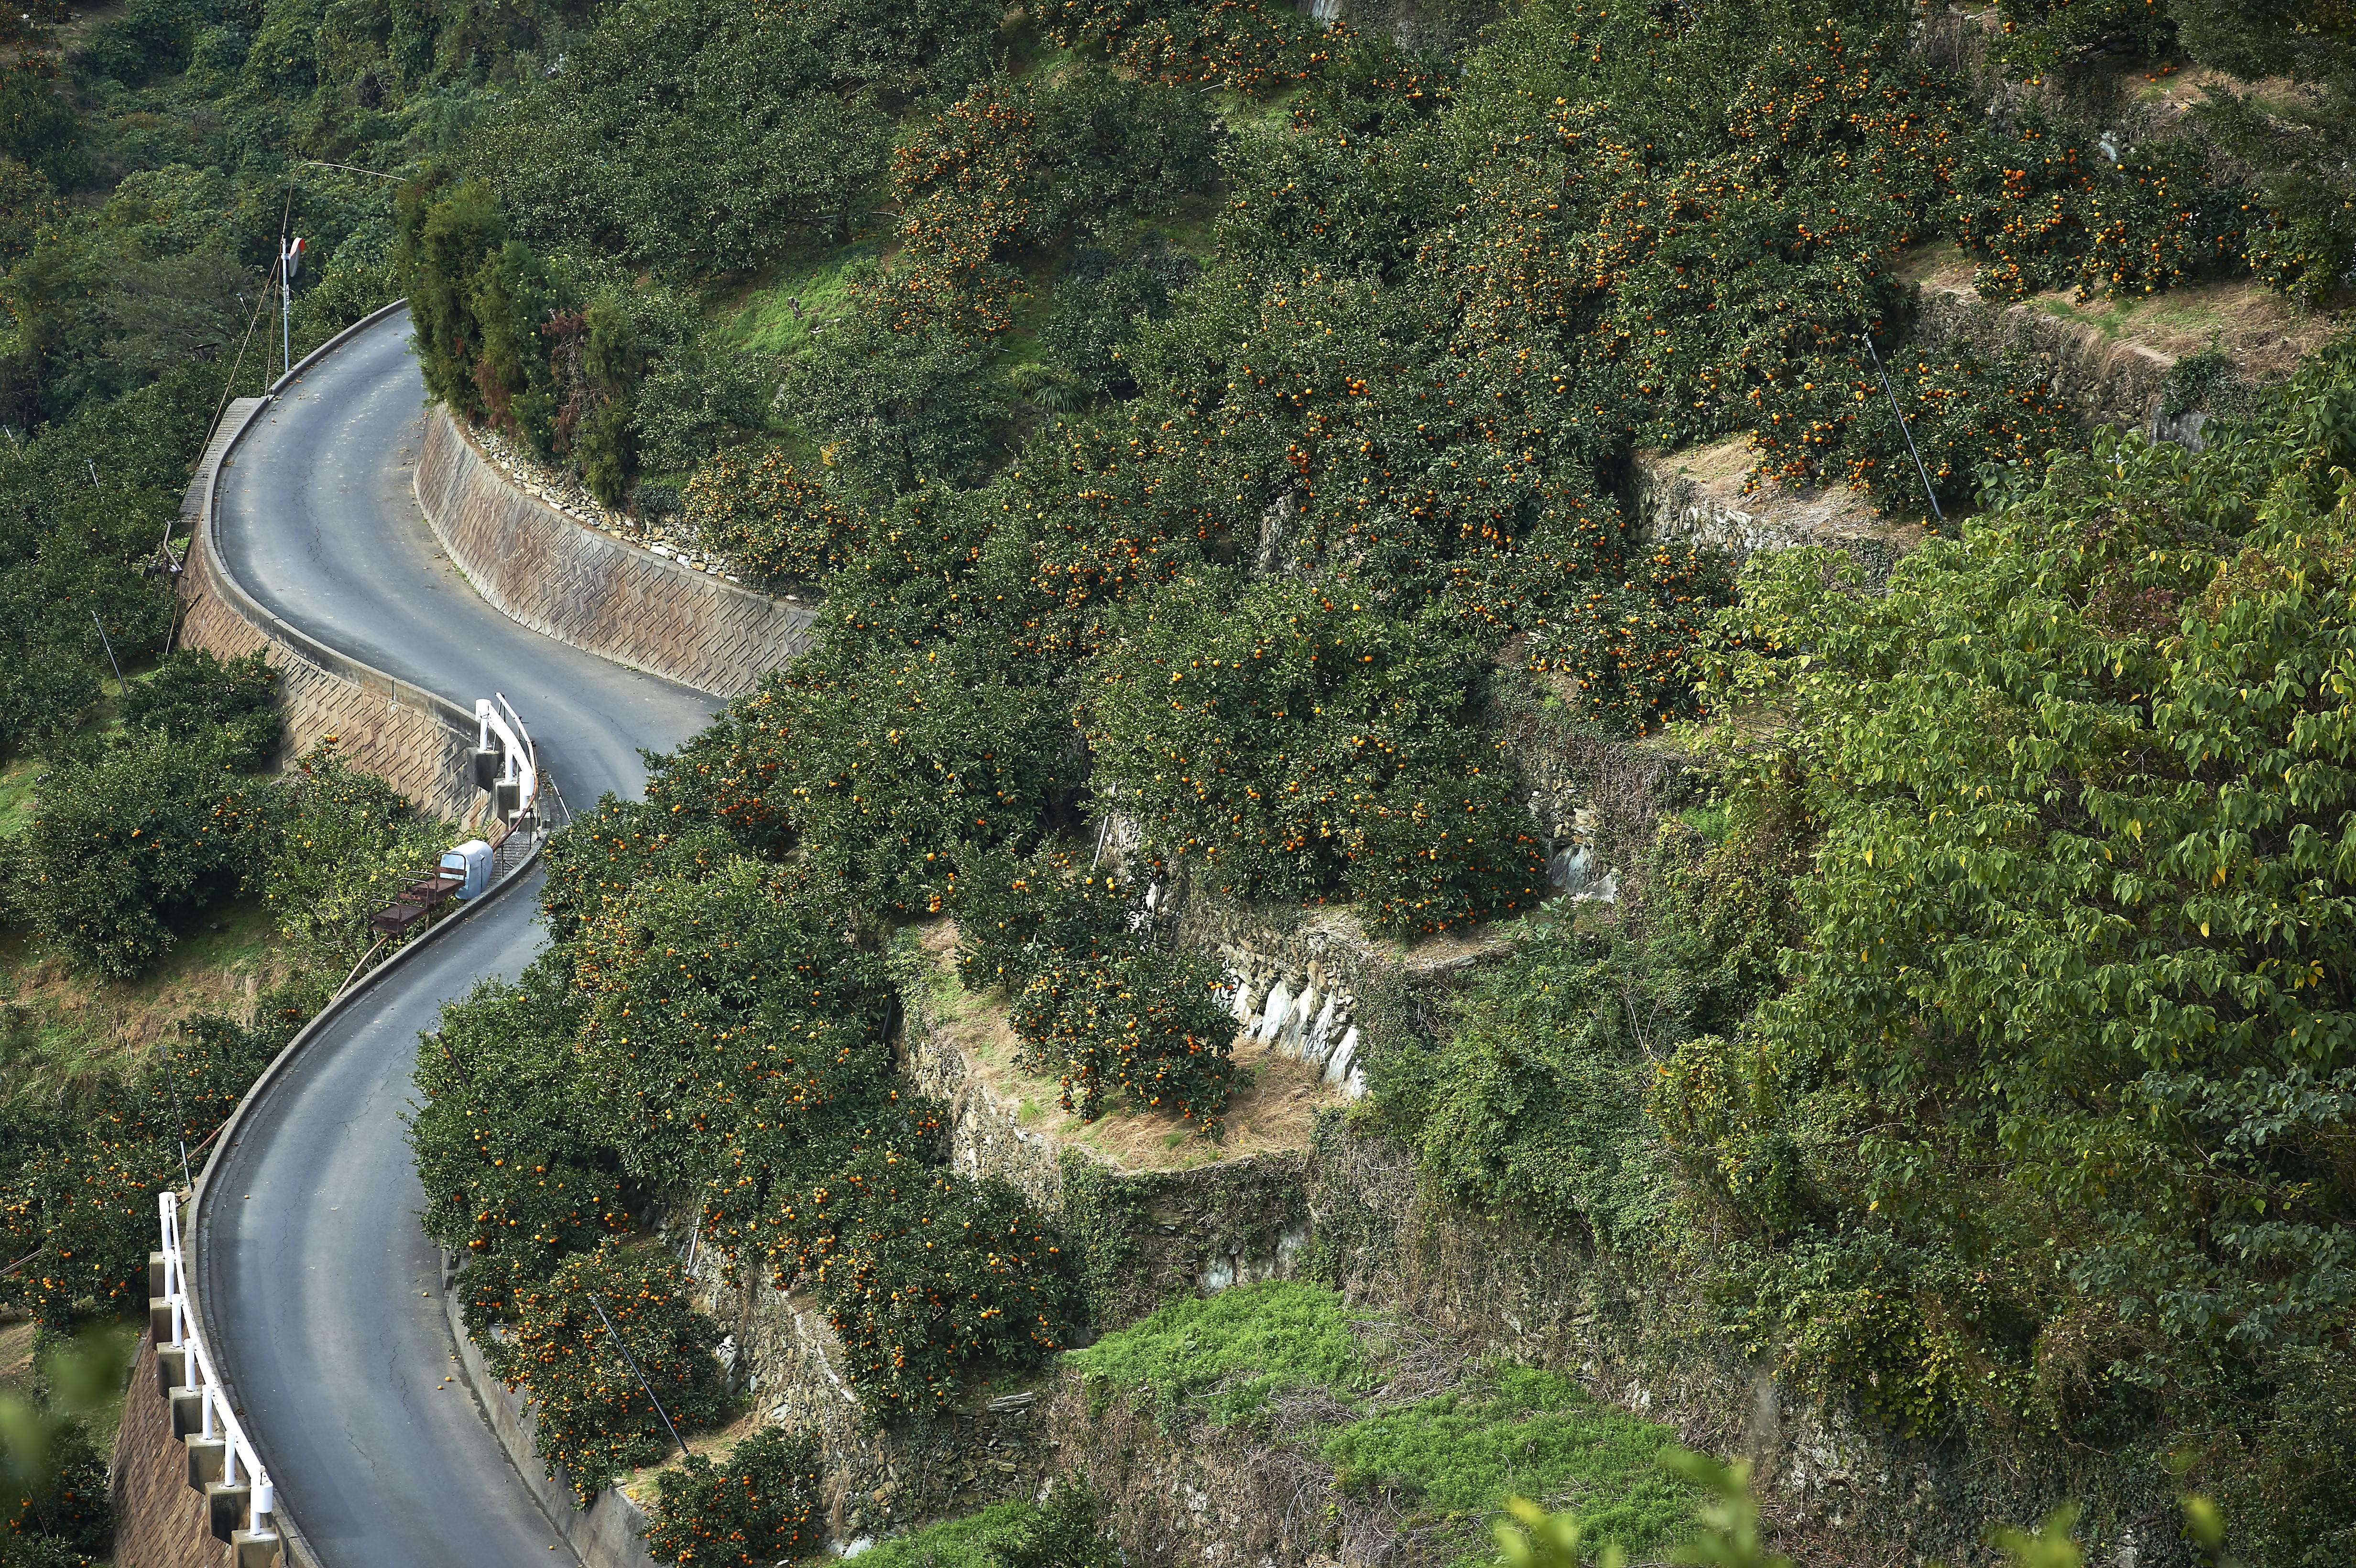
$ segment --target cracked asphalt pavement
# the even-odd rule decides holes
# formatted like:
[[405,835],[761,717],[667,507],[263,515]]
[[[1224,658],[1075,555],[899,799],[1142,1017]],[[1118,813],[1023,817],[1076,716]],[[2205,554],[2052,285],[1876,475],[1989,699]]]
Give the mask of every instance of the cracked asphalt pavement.
[[[491,1567],[573,1560],[509,1460],[456,1370],[441,1302],[438,1252],[418,1226],[423,1200],[405,1138],[418,1035],[485,977],[517,976],[541,946],[535,870],[528,881],[428,946],[305,1048],[220,1158],[199,1238],[199,1285],[219,1359],[286,1509],[327,1568],[457,1563]],[[330,355],[266,411],[221,474],[217,539],[229,568],[263,604],[320,641],[470,709],[476,698],[503,691],[530,728],[541,763],[574,810],[644,787],[640,750],[669,751],[701,729],[717,700],[533,634],[485,603],[443,555],[414,499],[411,468],[422,445],[424,391],[402,314],[369,328]]]

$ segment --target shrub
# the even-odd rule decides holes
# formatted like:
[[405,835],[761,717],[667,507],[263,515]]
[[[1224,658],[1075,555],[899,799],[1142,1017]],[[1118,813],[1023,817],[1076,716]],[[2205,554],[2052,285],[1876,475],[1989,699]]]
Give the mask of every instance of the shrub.
[[690,1454],[677,1468],[658,1476],[658,1502],[645,1534],[648,1552],[661,1563],[677,1563],[684,1568],[766,1568],[775,1562],[802,1556],[827,1541],[817,1438],[766,1425],[738,1444],[721,1466],[703,1454]]
[[729,1408],[725,1381],[712,1351],[722,1337],[717,1327],[689,1306],[684,1275],[669,1255],[626,1252],[609,1245],[567,1257],[546,1281],[516,1289],[507,1333],[480,1339],[489,1369],[511,1387],[525,1387],[535,1409],[535,1447],[553,1479],[560,1466],[582,1509],[618,1475],[659,1461],[673,1445],[663,1416],[683,1431],[716,1423]]
[[156,731],[181,745],[204,744],[218,747],[221,759],[239,771],[255,771],[265,765],[277,752],[283,726],[275,703],[277,677],[260,651],[224,662],[206,649],[180,649],[166,657],[156,671],[131,691],[121,710],[127,725]]
[[1119,1568],[1123,1559],[1118,1544],[1098,1534],[1098,1506],[1087,1491],[1068,1475],[1058,1477],[1054,1492],[1044,1504],[1020,1499],[1000,1502],[964,1518],[943,1520],[879,1541],[873,1549],[876,1568]]
[[[2337,692],[2351,598],[2347,501],[2329,474],[2356,453],[2356,365],[2343,347],[2307,368],[2259,424],[2224,430],[2200,455],[2129,438],[2050,467],[2039,490],[1901,563],[1886,598],[1853,595],[1837,561],[1805,555],[1755,568],[1726,683],[1784,715],[1774,738],[1727,739],[1741,799],[1797,793],[1821,837],[1799,882],[1789,993],[1760,1009],[1737,1043],[1703,1036],[1671,1057],[1655,1100],[1664,1135],[1702,1179],[1692,1189],[1705,1222],[1751,1238],[1729,1276],[1731,1317],[1792,1378],[1923,1431],[1973,1411],[2110,1448],[2179,1424],[2212,1434],[2219,1488],[2258,1513],[2282,1435],[2271,1391],[2303,1379],[2347,1310],[2345,1181],[2329,1175],[2356,1072],[2334,1026],[2343,868],[2332,857],[2351,781]],[[1924,731],[1900,715],[1970,715]]]
[[180,744],[160,732],[133,734],[91,762],[55,764],[42,785],[33,820],[24,834],[18,901],[44,936],[109,976],[127,978],[142,972],[174,944],[167,921],[241,890],[272,844],[281,805],[272,786],[241,776],[213,746]]
[[787,1200],[784,1220],[796,1243],[787,1257],[812,1282],[844,1347],[846,1371],[864,1404],[882,1414],[924,1417],[957,1397],[968,1368],[1037,1366],[1060,1349],[1077,1301],[1069,1262],[1051,1224],[1001,1178],[976,1180],[925,1166],[904,1148],[878,1142],[861,1149],[835,1174]]

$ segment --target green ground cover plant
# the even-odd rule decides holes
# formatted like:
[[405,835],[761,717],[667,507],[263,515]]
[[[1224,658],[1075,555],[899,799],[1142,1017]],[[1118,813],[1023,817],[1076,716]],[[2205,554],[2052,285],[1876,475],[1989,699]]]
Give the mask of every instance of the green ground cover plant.
[[1335,1467],[1334,1487],[1344,1492],[1387,1492],[1405,1506],[1409,1524],[1455,1522],[1462,1547],[1454,1561],[1469,1565],[1494,1561],[1484,1529],[1515,1496],[1537,1499],[1575,1510],[1590,1550],[1617,1549],[1633,1561],[1655,1561],[1693,1533],[1695,1492],[1660,1464],[1675,1433],[1600,1403],[1563,1373],[1505,1366],[1479,1373],[1462,1389],[1364,1418],[1324,1437],[1319,1453]]
[[1147,1399],[1167,1426],[1183,1411],[1200,1411],[1223,1423],[1248,1418],[1261,1409],[1271,1391],[1286,1386],[1316,1385],[1348,1392],[1364,1392],[1371,1369],[1341,1298],[1327,1287],[1302,1282],[1282,1281],[1236,1286],[1211,1297],[1176,1299],[1139,1322],[1066,1357],[1097,1401],[1131,1393]]

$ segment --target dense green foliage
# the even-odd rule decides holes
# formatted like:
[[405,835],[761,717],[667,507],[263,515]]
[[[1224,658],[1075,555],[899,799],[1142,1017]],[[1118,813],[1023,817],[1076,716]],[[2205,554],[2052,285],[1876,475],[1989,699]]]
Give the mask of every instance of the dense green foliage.
[[[1802,584],[1798,561],[1760,572],[1744,612],[1762,651],[1728,667],[1729,693],[1783,702],[1792,722],[1770,742],[1737,751],[1740,779],[1802,779],[1793,803],[1819,838],[1787,992],[1737,1040],[1689,1042],[1662,1081],[1663,1124],[1680,1150],[1729,1174],[1705,1189],[1769,1250],[1742,1285],[1755,1333],[1788,1323],[1787,1365],[1914,1424],[1976,1405],[2109,1446],[2174,1430],[2195,1435],[2246,1508],[2286,1501],[2288,1455],[2325,1442],[2348,1315],[2342,1131],[2351,1081],[2334,985],[2342,835],[2350,496],[2340,475],[2356,456],[2356,361],[2343,348],[2303,374],[2265,421],[2195,457],[2132,441],[2052,467],[2042,487],[1981,528],[1911,558],[1879,601]],[[1783,1179],[1753,1187],[1738,1149],[1772,1137],[1785,1152]],[[2326,1510],[2299,1528],[2344,1531]],[[1954,715],[1922,727],[1901,713]]]
[[[2189,61],[2226,74],[2195,102],[2192,122],[2215,146],[2261,170],[2265,222],[2253,227],[2247,241],[2253,266],[2277,287],[2321,302],[2356,283],[2356,184],[2340,152],[2356,120],[2356,17],[2344,6],[2263,0],[2000,0],[2008,36],[2003,53],[2018,68],[2077,79],[2094,76],[2104,53],[2131,50],[2171,69]],[[2126,166],[2151,168],[2155,164],[2130,150]]]
[[722,1336],[716,1325],[688,1304],[684,1275],[671,1258],[609,1248],[571,1254],[543,1280],[517,1284],[507,1301],[504,1334],[482,1339],[486,1365],[510,1386],[529,1386],[534,1420],[534,1447],[554,1478],[559,1467],[584,1509],[620,1473],[659,1460],[673,1449],[669,1423],[690,1430],[716,1422],[729,1407],[725,1382],[712,1352]]
[[183,1025],[177,1039],[123,1071],[107,1073],[60,1100],[19,1093],[0,1104],[5,1154],[0,1156],[0,1238],[27,1260],[6,1282],[9,1302],[56,1329],[68,1326],[78,1310],[117,1312],[145,1303],[147,1255],[155,1243],[155,1193],[184,1182],[178,1147],[198,1144],[227,1118],[262,1069],[326,997],[307,987],[265,996],[250,1029],[216,1014],[197,1014]]
[[[846,1370],[862,1401],[882,1414],[922,1419],[956,1395],[970,1370],[1034,1364],[1059,1345],[1076,1295],[1055,1231],[1003,1180],[963,1178],[937,1163],[939,1110],[896,1087],[886,1041],[896,1007],[870,916],[840,901],[840,885],[764,859],[717,823],[698,751],[662,761],[643,805],[605,800],[551,849],[547,907],[556,943],[518,985],[489,985],[447,1010],[443,1030],[421,1050],[418,1083],[427,1099],[412,1129],[429,1197],[428,1232],[476,1257],[469,1274],[469,1328],[484,1339],[571,1256],[626,1222],[623,1194],[692,1182],[703,1243],[814,1290],[846,1347]],[[519,1362],[513,1374],[541,1393],[533,1365]]]
[[[705,1243],[819,1295],[869,1408],[894,1417],[937,1409],[972,1371],[1042,1360],[1077,1306],[1063,1243],[1016,1194],[940,1166],[937,1108],[894,1087],[894,926],[952,912],[969,985],[1001,987],[1029,1059],[1085,1117],[1122,1098],[1211,1127],[1226,1104],[1230,1036],[1207,966],[1171,950],[1141,894],[1180,861],[1212,893],[1353,906],[1374,931],[1408,937],[1530,911],[1548,891],[1497,717],[1527,679],[1589,732],[1629,738],[1700,715],[1739,719],[1714,806],[1660,833],[1609,929],[1549,919],[1461,997],[1442,1039],[1370,1059],[1376,1117],[1418,1146],[1435,1192],[1692,1266],[1737,1334],[1805,1387],[1911,1431],[1978,1421],[2114,1451],[2192,1435],[2223,1472],[2287,1497],[2297,1444],[2335,1442],[2336,1393],[2265,1403],[2340,1346],[2331,1026],[2270,998],[2287,953],[2188,960],[2161,939],[2201,866],[2087,861],[2096,797],[2233,867],[2240,794],[2194,800],[2212,757],[2154,771],[2162,677],[2218,564],[2244,545],[2297,581],[2338,569],[2233,498],[2340,459],[2228,436],[2199,463],[2081,448],[2045,367],[1913,344],[1901,258],[1937,241],[1971,257],[1984,294],[2136,295],[2254,271],[2309,291],[2330,223],[2302,207],[2326,159],[2215,156],[2228,111],[2117,146],[2094,101],[2056,94],[1993,116],[1981,85],[1923,63],[1902,6],[1530,5],[1443,59],[1255,5],[1052,5],[1029,11],[615,0],[403,188],[391,246],[434,395],[574,469],[608,502],[668,503],[753,579],[824,593],[809,650],[659,767],[645,805],[605,802],[551,859],[552,957],[456,1008],[422,1055],[418,1142],[434,1235],[474,1253],[478,1332],[659,1192],[691,1188]],[[1635,451],[1748,436],[1764,478],[1860,486],[1893,513],[1926,505],[1874,367],[1879,354],[1940,505],[2018,501],[1921,555],[1877,601],[1817,557],[1733,584],[1719,559],[1636,537],[1623,510]],[[2265,688],[2237,664],[2290,650],[2327,679],[2329,618],[2273,607],[2200,624],[2217,643],[2188,693]],[[1895,889],[1828,860],[1850,837],[2015,876],[2004,891]],[[2252,789],[2278,759],[2214,712],[2158,741],[2238,755]],[[2295,769],[2277,815],[2322,873],[2329,803]],[[2185,1],[2141,40],[2220,38],[2228,7]],[[1077,830],[1116,812],[1142,838],[1108,879]],[[2119,1092],[2129,1059],[2171,1047],[2170,1082]],[[2133,506],[2089,499],[2110,471],[2145,475]],[[2139,507],[2217,512],[2148,539]],[[2314,739],[2284,715],[2274,752]]]
[[776,1426],[765,1426],[737,1445],[720,1466],[704,1454],[687,1455],[679,1467],[658,1475],[658,1501],[646,1532],[647,1550],[657,1561],[690,1568],[759,1568],[800,1555],[825,1541],[817,1444],[811,1435],[790,1435]]
[[1632,908],[1608,934],[1540,930],[1467,996],[1443,1042],[1376,1059],[1377,1114],[1417,1142],[1434,1187],[1462,1200],[1582,1222],[1596,1244],[1698,1273],[1732,1331],[1800,1386],[1907,1433],[1996,1432],[2149,1462],[2177,1453],[2260,1561],[2326,1561],[2351,1527],[2344,1509],[2312,1484],[2318,1456],[2347,1453],[2347,1061],[2336,955],[2344,880],[2349,562],[2356,558],[2356,357],[2342,346],[2199,455],[2129,437],[2054,463],[2006,508],[1907,557],[1881,595],[1860,592],[1847,558],[1806,551],[1757,560],[1726,621],[1712,696],[1732,716],[1708,762],[1719,805],[1664,825]]
[[[2051,105],[1992,124],[1966,83],[1910,53],[1902,16],[1864,0],[1832,14],[1704,5],[1667,18],[1570,3],[1504,16],[1444,70],[1381,37],[1249,7],[1051,7],[1030,22],[949,8],[884,23],[847,5],[712,10],[696,0],[632,0],[606,10],[560,70],[509,96],[402,206],[400,255],[435,394],[574,464],[610,500],[644,471],[754,577],[826,590],[819,644],[738,721],[726,769],[785,838],[895,913],[929,912],[973,852],[1030,853],[1085,807],[1119,799],[1158,857],[1196,859],[1229,893],[1355,903],[1377,930],[1415,934],[1527,908],[1543,894],[1538,849],[1510,797],[1490,714],[1500,661],[1558,676],[1587,723],[1641,733],[1696,709],[1692,650],[1730,585],[1712,560],[1634,540],[1620,508],[1631,452],[1748,433],[1771,476],[1862,485],[1900,511],[1925,504],[1867,350],[1879,344],[1939,499],[1953,510],[1989,464],[2019,469],[2079,439],[2038,367],[1910,346],[1901,253],[1943,239],[1978,260],[1984,292],[2141,293],[2248,270],[2253,200],[2186,131],[2105,157],[2098,129]],[[752,358],[692,308],[693,288],[750,299],[790,327]],[[824,278],[826,306],[805,311],[787,277]],[[1201,89],[1217,83],[1246,96],[1215,120]],[[1288,113],[1252,98],[1295,86]]]

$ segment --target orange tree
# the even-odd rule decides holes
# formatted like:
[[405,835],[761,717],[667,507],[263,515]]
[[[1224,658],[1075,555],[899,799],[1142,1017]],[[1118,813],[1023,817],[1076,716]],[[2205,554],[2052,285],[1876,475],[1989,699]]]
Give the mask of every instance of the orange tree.
[[440,1029],[422,1041],[415,1082],[423,1102],[410,1123],[409,1136],[426,1196],[423,1228],[441,1246],[470,1259],[462,1285],[469,1329],[483,1331],[511,1310],[514,1287],[546,1277],[562,1257],[627,1231],[629,1220],[616,1157],[584,1134],[572,1108],[571,1048],[584,1001],[559,964],[543,956],[512,985],[484,982],[470,997],[445,1008]]
[[1175,82],[1213,82],[1247,93],[1265,92],[1314,71],[1323,29],[1290,8],[1262,5],[1259,0],[1208,0],[1158,5],[1148,0],[1051,0],[1038,14],[1044,30],[1061,48],[1100,49],[1115,62],[1141,75]]
[[18,906],[40,933],[82,962],[113,977],[136,976],[177,941],[166,921],[238,891],[273,848],[285,798],[267,781],[234,771],[250,755],[242,740],[216,729],[198,743],[177,742],[162,731],[136,730],[91,759],[54,764],[40,790],[33,819],[19,841],[23,871]]
[[877,1139],[860,1147],[842,1167],[784,1199],[778,1210],[784,1244],[774,1253],[780,1288],[801,1277],[817,1293],[844,1346],[846,1371],[864,1405],[884,1414],[922,1419],[947,1407],[959,1393],[968,1370],[1040,1365],[1065,1344],[1066,1327],[1078,1315],[1078,1296],[1055,1229],[1011,1184],[995,1176],[977,1181],[927,1164],[907,1146]]
[[1119,782],[1110,805],[1136,818],[1162,854],[1200,858],[1217,886],[1242,896],[1317,901],[1338,896],[1360,900],[1376,928],[1421,933],[1537,901],[1546,887],[1537,842],[1515,797],[1510,770],[1481,717],[1489,649],[1445,607],[1387,603],[1365,589],[1205,577],[1182,581],[1092,667],[1088,740],[1101,775]]
[[569,1255],[546,1279],[519,1286],[509,1305],[506,1335],[479,1337],[487,1367],[509,1386],[526,1388],[533,1406],[535,1450],[554,1479],[559,1466],[582,1509],[623,1472],[660,1461],[674,1445],[665,1419],[683,1431],[714,1424],[729,1409],[726,1384],[712,1350],[722,1336],[716,1325],[691,1307],[684,1275],[669,1257],[606,1247]]
[[182,1023],[178,1037],[134,1073],[102,1076],[54,1108],[14,1104],[0,1112],[5,1174],[0,1178],[0,1239],[18,1266],[5,1283],[10,1301],[54,1329],[64,1329],[85,1301],[108,1313],[144,1298],[146,1257],[156,1243],[156,1193],[183,1184],[180,1146],[199,1149],[191,1161],[200,1165],[204,1141],[230,1115],[260,1072],[325,998],[304,987],[266,995],[251,1029],[216,1014],[198,1014]]
[[851,545],[866,532],[866,519],[855,502],[841,496],[827,467],[807,472],[789,461],[780,448],[756,453],[741,450],[723,453],[697,470],[684,491],[685,512],[705,544],[768,584],[817,584],[847,561]]
[[1231,1045],[1237,1024],[1219,996],[1223,976],[1215,963],[1173,946],[1143,901],[1143,885],[1093,868],[1077,879],[1070,858],[1048,851],[1022,859],[1001,849],[967,857],[955,883],[954,911],[959,925],[959,972],[969,986],[999,987],[1012,1003],[1009,1018],[1035,1067],[1058,1077],[1061,1104],[1087,1121],[1100,1115],[1108,1094],[1214,1128],[1224,1110],[1232,1083]]
[[802,1555],[826,1542],[817,1438],[766,1424],[738,1444],[720,1465],[704,1454],[693,1454],[657,1477],[658,1502],[646,1532],[648,1551],[657,1561],[690,1568],[758,1568]]

